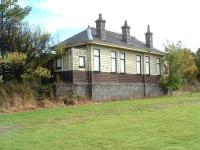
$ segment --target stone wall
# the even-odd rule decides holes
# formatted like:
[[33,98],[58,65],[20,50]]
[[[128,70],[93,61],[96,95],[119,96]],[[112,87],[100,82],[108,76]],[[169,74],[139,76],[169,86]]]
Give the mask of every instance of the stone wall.
[[73,84],[73,96],[75,97],[79,96],[77,97],[89,97],[89,85],[86,83],[82,83],[80,84]]
[[91,91],[89,88],[89,84],[84,83],[74,84],[66,84],[62,83],[64,84],[57,84],[56,89],[56,95],[59,96],[68,96],[68,94],[73,94],[74,97],[78,97],[76,96],[83,97],[90,97],[90,91],[91,93],[91,99],[95,101],[112,100],[119,99],[123,99],[142,98],[146,96],[146,97],[159,96],[163,94],[162,90],[159,85],[160,84],[146,84],[146,86],[143,85],[145,84],[139,83],[96,83],[98,84],[93,83],[91,86]]
[[68,83],[70,84],[66,83],[59,83],[55,85],[54,93],[56,97],[63,96],[67,96],[71,95],[73,91],[72,84]]
[[[104,83],[106,84],[93,84],[92,87],[92,99],[98,101],[104,100],[123,99],[141,98],[146,97],[159,96],[163,95],[162,89],[160,88],[159,84],[146,84],[146,86],[143,85],[145,84],[133,83],[118,83],[108,84]],[[144,90],[145,88],[145,92]]]

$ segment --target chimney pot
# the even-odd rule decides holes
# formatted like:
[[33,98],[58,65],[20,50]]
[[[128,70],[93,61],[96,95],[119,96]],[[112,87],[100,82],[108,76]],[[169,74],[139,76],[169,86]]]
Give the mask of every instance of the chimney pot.
[[153,48],[153,34],[154,33],[150,32],[150,25],[147,25],[147,32],[145,33],[146,45],[148,48]]
[[130,25],[129,27],[126,19],[124,22],[124,26],[120,27],[122,28],[122,41],[128,43],[130,43]]
[[102,39],[103,41],[105,38],[105,25],[106,21],[102,18],[102,14],[100,13],[99,13],[99,18],[95,21],[96,23],[96,35],[97,37]]

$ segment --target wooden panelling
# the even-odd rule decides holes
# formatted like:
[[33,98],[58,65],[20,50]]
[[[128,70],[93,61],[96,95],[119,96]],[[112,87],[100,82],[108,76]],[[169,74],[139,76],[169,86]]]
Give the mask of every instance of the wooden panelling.
[[149,75],[147,76],[146,77],[146,83],[159,84],[160,82],[160,76],[153,75]]
[[89,73],[91,76],[91,81],[95,83],[144,83],[144,80],[148,83],[155,84],[159,84],[160,82],[160,76],[150,75],[146,75],[144,79],[144,75],[128,74],[113,73],[101,72],[95,72],[79,71],[75,70],[77,71],[68,71],[60,72],[56,73],[59,78],[65,82],[69,82],[80,83],[78,82],[88,83],[89,79]]
[[101,72],[96,72],[78,71],[73,71],[73,81],[74,83],[78,82],[82,82],[87,83],[89,80],[89,73],[91,76],[91,81],[95,83],[144,83],[144,79],[146,82],[146,83],[159,84],[160,82],[160,76],[151,75],[145,76],[145,80],[144,78],[144,75],[128,74],[113,73]]
[[73,71],[73,82],[76,82],[74,83],[79,82],[84,82],[85,83],[86,82],[87,84],[89,77],[88,79],[89,75],[88,76],[89,72],[87,71],[79,71],[75,70],[77,71]]

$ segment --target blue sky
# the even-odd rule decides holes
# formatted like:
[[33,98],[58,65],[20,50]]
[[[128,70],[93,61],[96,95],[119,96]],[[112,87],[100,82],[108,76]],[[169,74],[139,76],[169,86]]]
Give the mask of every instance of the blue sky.
[[39,25],[43,30],[51,32],[55,42],[64,40],[73,35],[87,28],[88,25],[95,26],[95,22],[94,22],[97,18],[99,13],[102,13],[103,17],[106,21],[106,29],[112,31],[121,33],[121,27],[123,23],[126,19],[131,27],[131,34],[140,40],[144,42],[144,33],[146,32],[146,28],[147,24],[150,24],[152,33],[153,31],[154,46],[159,49],[163,50],[163,43],[166,43],[166,40],[173,41],[182,41],[183,46],[190,48],[195,52],[200,46],[200,25],[199,16],[200,12],[199,8],[200,4],[199,0],[127,0],[81,0],[21,0],[21,5],[28,5],[32,7],[32,11],[26,19],[31,25],[35,26]]
[[42,2],[44,2],[44,0],[35,0],[31,2],[31,1],[26,0],[25,3],[23,0],[23,5],[25,6],[29,5],[32,9],[31,13],[25,18],[25,21],[29,22],[30,25],[34,27],[40,26],[42,29],[43,30],[51,33],[53,38],[54,42],[58,42],[62,41],[76,33],[77,33],[84,29],[84,28],[66,28],[61,26],[54,29],[48,28],[48,27],[50,20],[54,20],[53,21],[57,20],[57,16],[58,18],[59,16],[52,14],[49,10],[40,8],[39,5]]

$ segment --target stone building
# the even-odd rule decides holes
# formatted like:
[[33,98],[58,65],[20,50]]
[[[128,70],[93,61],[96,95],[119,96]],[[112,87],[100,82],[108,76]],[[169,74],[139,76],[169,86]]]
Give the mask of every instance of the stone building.
[[64,54],[56,59],[54,64],[56,77],[64,82],[58,82],[56,86],[56,95],[66,95],[71,92],[74,96],[87,97],[91,98],[93,100],[99,100],[120,99],[156,96],[162,95],[162,90],[160,87],[160,78],[162,73],[161,60],[164,53],[162,51],[158,50],[153,47],[153,35],[150,30],[150,26],[148,25],[145,35],[146,43],[141,42],[134,37],[130,35],[130,25],[129,27],[126,20],[122,28],[122,34],[108,31],[105,28],[106,21],[103,19],[101,13],[96,21],[96,28],[90,27],[66,40],[63,42],[65,49]]

